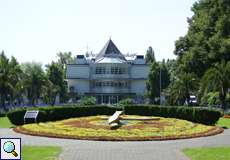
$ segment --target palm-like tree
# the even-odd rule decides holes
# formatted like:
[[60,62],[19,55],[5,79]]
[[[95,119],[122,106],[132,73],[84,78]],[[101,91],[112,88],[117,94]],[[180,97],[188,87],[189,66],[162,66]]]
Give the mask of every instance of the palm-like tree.
[[5,110],[7,110],[5,103],[8,99],[12,106],[12,104],[15,100],[18,97],[16,96],[22,94],[18,92],[21,92],[18,89],[20,83],[20,79],[22,72],[20,68],[20,66],[16,59],[13,56],[10,61],[5,55],[3,51],[2,52],[0,55],[0,99],[1,101],[0,106]]
[[5,102],[7,98],[7,97],[11,90],[13,90],[13,87],[11,83],[9,82],[11,82],[10,67],[9,63],[10,63],[8,58],[5,55],[3,51],[0,55],[0,98],[1,102],[0,106],[5,110],[7,110],[6,105],[5,107]]
[[44,72],[41,65],[36,63],[27,63],[23,65],[24,74],[23,85],[26,91],[27,96],[30,101],[30,104],[34,106],[36,105],[36,102],[40,97],[42,93],[42,87],[45,85],[46,81],[45,73]]
[[198,81],[195,75],[191,73],[181,73],[177,78],[173,84],[168,88],[169,92],[169,101],[171,101],[171,103],[176,104],[176,103],[182,105],[183,105],[186,100],[187,104],[189,104],[190,103],[189,98],[190,100],[190,96],[198,87]]
[[225,63],[227,62],[222,61],[221,63],[218,63],[208,70],[203,77],[202,82],[202,90],[211,91],[217,91],[219,92],[219,96],[221,103],[222,108],[225,109],[226,109],[226,96],[230,87],[230,62]]

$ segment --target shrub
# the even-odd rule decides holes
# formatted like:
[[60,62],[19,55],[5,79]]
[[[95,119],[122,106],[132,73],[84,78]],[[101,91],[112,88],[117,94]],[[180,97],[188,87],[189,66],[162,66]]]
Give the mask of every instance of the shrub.
[[96,103],[96,98],[94,97],[83,97],[80,101],[81,104],[84,105],[95,105]]
[[134,104],[132,99],[131,98],[127,98],[125,99],[124,99],[120,101],[119,100],[119,105],[127,105]]
[[66,105],[64,106],[46,107],[32,108],[26,109],[28,108],[24,108],[13,110],[9,112],[8,112],[7,116],[10,120],[12,124],[17,125],[23,125],[24,123],[24,116],[26,112],[26,110],[39,110],[39,113],[37,118],[37,122],[41,122],[52,121],[61,120],[71,118],[84,116],[103,115],[111,115],[117,110],[121,110],[121,108],[110,107],[105,105],[84,106],[70,106]]
[[177,118],[186,120],[194,122],[199,123],[210,125],[214,124],[218,121],[221,116],[221,112],[217,111],[217,110],[205,108],[191,107],[186,107],[182,106],[176,107],[166,107],[150,105],[128,105],[124,107],[125,114],[135,115],[154,116],[160,116],[164,117]]
[[5,113],[0,111],[0,117],[4,117],[6,114]]
[[[199,123],[210,125],[215,124],[221,116],[221,112],[213,109],[193,107],[166,107],[150,105],[125,105],[124,108],[125,114],[136,115],[151,116],[155,116],[175,118],[182,119],[194,122]],[[105,115],[111,115],[118,110],[123,110],[119,107],[112,107],[105,105],[90,105],[88,106],[74,105],[75,106],[67,105],[64,106],[49,107],[29,108],[29,110],[39,110],[39,113],[37,121],[40,122],[53,121],[66,119],[71,118],[84,116]],[[7,113],[7,115],[11,122],[15,125],[20,125],[24,124],[24,117],[25,113],[28,108],[22,108],[20,109],[13,110]]]

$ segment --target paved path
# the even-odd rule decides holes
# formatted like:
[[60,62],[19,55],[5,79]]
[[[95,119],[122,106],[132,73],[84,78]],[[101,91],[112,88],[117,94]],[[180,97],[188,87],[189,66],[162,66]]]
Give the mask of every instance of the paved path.
[[107,141],[103,142],[99,141],[75,140],[62,139],[31,136],[16,133],[10,129],[0,129],[0,137],[18,137],[22,138],[22,143],[25,145],[33,145],[56,146],[60,146],[64,149],[60,156],[60,160],[142,160],[140,159],[147,160],[189,160],[181,151],[182,148],[213,146],[230,146],[230,129],[224,131],[224,133],[215,136],[199,138],[181,140],[161,141],[155,141],[133,142],[111,142]]

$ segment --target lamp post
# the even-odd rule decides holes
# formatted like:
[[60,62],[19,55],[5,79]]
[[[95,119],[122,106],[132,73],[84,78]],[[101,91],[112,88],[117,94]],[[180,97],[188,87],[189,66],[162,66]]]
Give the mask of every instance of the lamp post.
[[160,106],[162,104],[161,95],[161,82],[162,84],[161,79],[161,64],[160,66],[160,79],[159,77],[160,81],[159,80],[160,87],[160,91],[159,89],[160,93]]

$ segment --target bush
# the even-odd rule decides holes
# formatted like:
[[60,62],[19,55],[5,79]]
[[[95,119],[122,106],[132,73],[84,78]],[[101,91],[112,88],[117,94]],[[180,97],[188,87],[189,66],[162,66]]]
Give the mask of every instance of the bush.
[[186,120],[194,122],[199,123],[210,125],[214,124],[218,121],[221,116],[221,112],[217,111],[218,110],[204,108],[192,107],[183,107],[185,106],[177,107],[166,107],[150,105],[128,105],[124,107],[125,114],[134,115],[154,116],[168,117],[173,118],[177,118]]
[[84,116],[103,115],[112,115],[115,111],[120,110],[122,109],[120,108],[111,107],[104,105],[84,106],[85,107],[79,106],[70,106],[67,105],[63,106],[49,107],[29,108],[30,109],[24,108],[13,110],[7,113],[7,116],[10,120],[12,124],[17,125],[23,125],[24,123],[24,116],[27,110],[39,110],[38,119],[37,117],[37,122],[41,122],[52,121],[61,120],[71,118]]
[[[221,112],[213,109],[193,107],[166,107],[150,105],[125,105],[124,108],[125,114],[136,115],[151,116],[155,116],[175,118],[182,119],[194,122],[199,123],[210,125],[215,124],[221,116]],[[123,110],[119,107],[112,107],[105,105],[96,105],[86,106],[74,105],[76,106],[64,105],[66,106],[49,107],[29,108],[29,110],[39,110],[39,113],[37,121],[40,122],[53,121],[66,119],[71,118],[84,116],[105,115],[111,115],[118,110]],[[13,110],[7,113],[7,116],[14,125],[24,125],[24,116],[27,108],[22,108],[20,109]]]
[[94,97],[83,97],[80,101],[81,104],[84,105],[95,105],[96,103],[96,98]]
[[7,115],[5,113],[0,111],[0,117],[3,117]]
[[125,99],[124,99],[120,101],[119,100],[119,105],[127,105],[134,104],[132,99],[131,98],[127,98]]
[[221,103],[219,99],[219,92],[210,92],[206,94],[201,98],[201,104],[204,105],[219,105]]

